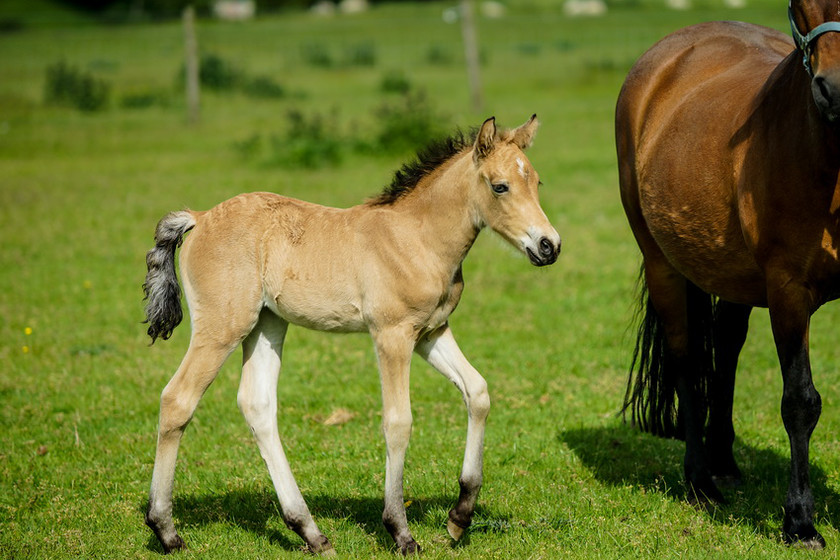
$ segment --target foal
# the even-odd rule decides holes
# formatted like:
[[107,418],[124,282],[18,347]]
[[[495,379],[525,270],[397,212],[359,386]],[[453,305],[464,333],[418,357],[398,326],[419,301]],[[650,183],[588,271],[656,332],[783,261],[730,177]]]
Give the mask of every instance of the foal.
[[275,487],[286,524],[302,538],[313,553],[334,553],[332,545],[316,526],[292,474],[278,435],[276,391],[284,339],[289,323],[331,332],[369,332],[375,344],[382,388],[384,433],[387,450],[383,523],[404,555],[420,551],[407,526],[403,495],[403,466],[412,424],[409,395],[409,366],[415,351],[461,390],[469,416],[459,499],[449,514],[448,531],[456,541],[470,524],[481,484],[485,422],[490,406],[486,382],[461,353],[447,322],[458,303],[464,284],[460,266],[481,229],[488,225],[540,267],[554,263],[560,251],[560,239],[538,203],[539,177],[523,152],[531,143],[539,123],[535,116],[514,130],[498,131],[493,118],[486,120],[472,139],[459,134],[418,154],[418,160],[398,170],[390,187],[375,199],[348,209],[331,208],[267,193],[242,194],[204,212],[186,210],[167,214],[156,227],[156,246],[147,254],[146,311],[150,338],[168,338],[181,319],[180,290],[175,271],[175,251],[187,231],[193,230],[183,243],[180,256],[181,276],[192,322],[191,342],[183,361],[161,396],[158,441],[146,520],[167,553],[184,546],[171,517],[174,470],[179,443],[199,401],[229,355],[242,343],[243,365],[238,404],[252,430]]

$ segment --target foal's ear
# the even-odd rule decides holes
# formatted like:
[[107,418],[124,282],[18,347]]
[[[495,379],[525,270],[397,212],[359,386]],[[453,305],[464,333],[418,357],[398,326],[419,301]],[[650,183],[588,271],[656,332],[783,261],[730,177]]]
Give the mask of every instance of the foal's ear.
[[492,150],[494,146],[496,133],[495,117],[489,117],[482,125],[476,137],[474,146],[473,159],[477,162],[487,156]]
[[536,114],[533,114],[528,121],[513,131],[513,141],[520,149],[524,150],[532,145],[539,123]]

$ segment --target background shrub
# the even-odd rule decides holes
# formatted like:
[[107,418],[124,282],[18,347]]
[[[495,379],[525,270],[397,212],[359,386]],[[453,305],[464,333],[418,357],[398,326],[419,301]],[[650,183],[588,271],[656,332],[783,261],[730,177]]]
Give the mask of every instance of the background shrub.
[[345,63],[350,66],[375,66],[377,58],[375,44],[368,42],[351,45],[347,51]]
[[201,56],[199,68],[199,80],[202,86],[212,90],[221,91],[233,90],[238,84],[240,77],[240,72],[236,69],[232,63],[215,54],[205,54]]
[[157,106],[164,107],[170,105],[170,96],[166,91],[158,90],[142,90],[125,93],[121,97],[119,103],[120,107],[128,109],[142,109]]
[[51,105],[66,106],[89,112],[101,110],[107,106],[110,92],[110,85],[105,81],[66,63],[62,60],[46,68],[45,103]]
[[286,89],[269,76],[259,75],[260,76],[249,77],[244,79],[242,85],[242,91],[247,95],[252,97],[268,99],[278,99],[286,97]]
[[411,89],[411,83],[402,71],[398,70],[392,70],[384,74],[381,82],[380,89],[386,93],[396,93],[407,94]]
[[400,97],[398,103],[384,103],[376,113],[378,119],[379,131],[375,140],[379,149],[392,153],[397,153],[417,150],[443,134],[448,130],[439,123],[448,122],[446,117],[436,111],[423,90],[409,91]]
[[342,162],[342,140],[337,125],[337,112],[325,117],[319,113],[314,113],[308,116],[299,110],[290,110],[287,114],[289,128],[285,136],[271,136],[272,162],[298,167],[315,168],[336,166]]
[[329,68],[335,65],[332,55],[321,43],[308,43],[301,46],[300,51],[302,59],[307,65],[324,68]]

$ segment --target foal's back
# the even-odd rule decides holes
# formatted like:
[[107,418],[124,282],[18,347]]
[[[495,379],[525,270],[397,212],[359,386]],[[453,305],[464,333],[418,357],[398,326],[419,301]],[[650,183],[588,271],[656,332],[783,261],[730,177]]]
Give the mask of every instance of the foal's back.
[[355,265],[354,241],[359,224],[359,208],[337,209],[269,193],[240,194],[204,212],[193,212],[196,222],[194,229],[185,239],[180,258],[184,285],[193,320],[201,320],[202,310],[225,310],[237,330],[250,327],[263,307],[267,307],[288,321],[321,330],[357,331],[365,329],[360,314],[360,293],[355,274],[348,273]]

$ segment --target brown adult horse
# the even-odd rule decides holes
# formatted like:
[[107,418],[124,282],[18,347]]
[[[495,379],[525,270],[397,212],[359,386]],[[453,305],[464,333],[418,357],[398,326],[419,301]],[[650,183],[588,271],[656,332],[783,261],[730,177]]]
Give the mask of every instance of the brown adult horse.
[[793,0],[789,13],[797,48],[784,34],[763,27],[735,22],[706,23],[680,30],[660,41],[641,57],[629,73],[616,105],[616,137],[622,202],[643,256],[643,299],[646,293],[646,313],[639,332],[624,408],[642,428],[660,435],[684,437],[686,444],[684,467],[690,493],[699,499],[724,500],[714,480],[737,480],[741,476],[732,454],[733,435],[732,412],[735,371],[752,307],[768,307],[783,377],[782,416],[790,441],[791,465],[783,528],[786,540],[821,549],[825,541],[813,526],[814,504],[809,477],[809,440],[821,412],[821,399],[812,382],[808,351],[809,316],[822,304],[840,296],[839,222],[840,192],[840,41],[837,0]]
[[523,152],[531,143],[538,125],[535,116],[515,130],[498,131],[492,118],[485,121],[474,137],[458,134],[419,153],[419,159],[398,171],[390,188],[369,202],[346,209],[330,208],[269,193],[252,193],[232,198],[205,212],[185,211],[170,213],[157,224],[156,245],[147,255],[146,308],[150,337],[166,339],[181,320],[180,290],[175,272],[175,251],[187,231],[191,230],[180,253],[180,270],[192,321],[191,342],[183,361],[162,393],[158,442],[146,520],[167,552],[184,547],[172,520],[172,489],[179,441],[199,401],[229,355],[242,343],[244,364],[237,402],[250,426],[272,478],[286,524],[299,534],[312,552],[333,553],[333,547],[312,519],[284,454],[278,432],[276,391],[285,334],[289,323],[331,332],[370,332],[377,353],[382,389],[384,434],[387,448],[383,521],[403,555],[420,550],[408,528],[403,497],[403,466],[412,423],[409,395],[409,365],[415,351],[458,387],[468,410],[468,425],[459,499],[449,514],[448,532],[457,541],[470,524],[482,479],[483,436],[490,405],[486,382],[461,353],[447,322],[464,289],[461,265],[481,229],[488,225],[526,255],[535,266],[553,264],[560,250],[560,238],[541,209],[538,198],[539,177]]

